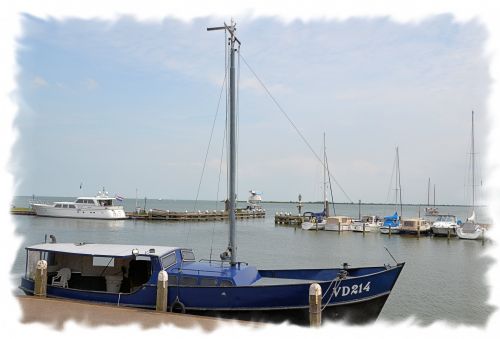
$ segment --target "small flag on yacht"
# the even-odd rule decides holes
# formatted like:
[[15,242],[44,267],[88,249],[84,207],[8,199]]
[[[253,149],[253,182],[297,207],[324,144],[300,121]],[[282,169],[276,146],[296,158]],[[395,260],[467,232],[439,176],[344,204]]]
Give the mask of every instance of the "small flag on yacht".
[[125,198],[119,195],[115,195],[116,200],[121,201],[125,200],[123,199]]

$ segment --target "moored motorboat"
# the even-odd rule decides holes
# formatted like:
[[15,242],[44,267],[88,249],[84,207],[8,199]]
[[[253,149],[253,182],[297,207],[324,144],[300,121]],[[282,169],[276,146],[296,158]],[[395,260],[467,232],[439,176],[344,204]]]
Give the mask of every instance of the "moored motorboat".
[[346,216],[341,216],[335,215],[337,216],[331,216],[327,218],[325,226],[325,230],[330,231],[351,231],[351,226],[353,222],[353,218]]
[[351,230],[354,232],[378,232],[383,223],[382,222],[380,217],[376,216],[364,216],[360,219],[362,220],[354,221],[351,226]]
[[436,219],[431,226],[432,234],[436,236],[456,236],[456,231],[459,226],[457,222],[456,216],[452,215],[438,215]]
[[400,223],[400,219],[397,212],[395,212],[394,215],[384,217],[384,221],[383,225],[379,228],[381,234],[398,234],[400,230],[401,226]]
[[103,188],[103,191],[99,191],[97,195],[93,197],[78,197],[75,201],[69,202],[55,202],[51,204],[37,203],[32,203],[31,206],[34,212],[37,216],[50,217],[76,218],[87,219],[110,219],[114,220],[119,219],[127,219],[123,206],[114,204],[114,201],[118,198],[109,197],[108,193]]
[[406,218],[402,220],[402,221],[399,228],[399,233],[402,234],[426,234],[430,233],[431,227],[428,221],[422,218]]

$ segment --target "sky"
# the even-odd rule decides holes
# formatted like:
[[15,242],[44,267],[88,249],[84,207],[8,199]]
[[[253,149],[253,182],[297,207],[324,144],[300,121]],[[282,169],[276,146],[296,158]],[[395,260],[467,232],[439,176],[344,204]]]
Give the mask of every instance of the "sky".
[[[224,98],[218,111],[219,95],[224,79],[224,34],[220,31],[207,33],[206,27],[222,25],[221,19],[207,16],[187,22],[171,17],[156,21],[120,16],[115,20],[68,18],[64,19],[42,18],[25,14],[16,52],[19,109],[15,122],[19,135],[13,150],[14,178],[16,182],[16,195],[67,196],[94,194],[104,186],[111,193],[135,199],[137,189],[139,197],[181,199],[196,198],[214,117],[218,114],[198,199],[217,199],[219,171],[225,176],[226,164],[220,165],[224,134]],[[471,110],[475,112],[477,179],[479,183],[488,179],[484,169],[488,133],[487,100],[491,84],[485,48],[487,35],[485,27],[477,20],[458,22],[448,13],[412,23],[399,23],[388,17],[283,21],[272,17],[237,17],[237,35],[242,44],[240,52],[317,154],[322,157],[324,132],[329,167],[337,183],[332,186],[334,202],[394,202],[393,166],[396,145],[399,149],[403,203],[426,203],[428,179],[436,187],[436,204],[470,204],[470,164]],[[262,191],[264,200],[296,201],[299,192],[306,201],[321,201],[323,194],[321,164],[259,83],[245,63],[241,60],[239,71],[238,197],[244,201],[250,189]],[[221,180],[220,192],[226,192],[225,180]],[[482,189],[478,187],[479,202]]]

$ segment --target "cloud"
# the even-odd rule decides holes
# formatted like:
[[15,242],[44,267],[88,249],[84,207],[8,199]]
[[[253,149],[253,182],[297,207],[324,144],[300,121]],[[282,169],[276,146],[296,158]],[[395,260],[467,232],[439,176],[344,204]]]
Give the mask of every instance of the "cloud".
[[35,76],[32,81],[32,85],[36,88],[42,88],[48,86],[48,82],[43,78],[40,76]]
[[94,90],[99,87],[99,86],[98,82],[94,79],[90,78],[86,78],[83,83],[84,87],[88,90]]

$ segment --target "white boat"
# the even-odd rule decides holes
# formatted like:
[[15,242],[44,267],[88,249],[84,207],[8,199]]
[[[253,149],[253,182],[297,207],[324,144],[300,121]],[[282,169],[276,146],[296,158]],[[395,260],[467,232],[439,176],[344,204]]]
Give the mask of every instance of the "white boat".
[[324,157],[322,167],[323,165],[323,195],[324,207],[323,212],[318,213],[310,212],[305,212],[302,216],[310,218],[302,222],[301,227],[304,230],[324,230],[327,223],[327,219],[329,214],[328,202],[326,196],[326,185],[327,187],[326,178],[327,165],[326,156],[326,150],[325,133],[324,135]]
[[[382,226],[379,229],[381,234],[398,234],[400,230],[401,226],[402,206],[402,199],[400,178],[399,155],[399,149],[400,148],[396,147],[396,156],[395,163],[396,167],[395,190],[395,207],[396,211],[393,216],[388,216],[384,217],[384,221]],[[398,215],[397,211],[398,199],[399,195],[400,215]]]
[[363,216],[360,220],[354,221],[351,226],[351,230],[354,232],[378,232],[380,227],[382,226],[382,222],[380,217],[376,216]]
[[425,215],[428,216],[435,216],[439,215],[439,211],[437,207],[436,206],[436,193],[435,184],[434,187],[434,201],[433,206],[430,206],[430,179],[429,177],[428,182],[427,206],[425,209]]
[[475,220],[475,164],[474,141],[474,112],[472,112],[472,122],[471,145],[471,150],[472,172],[472,215],[468,218],[466,222],[457,228],[457,236],[461,239],[468,239],[473,240],[480,239],[484,240],[485,236],[485,228],[477,224]]
[[353,223],[353,218],[346,216],[332,216],[327,218],[325,228],[326,231],[351,231],[351,226]]
[[301,224],[301,228],[304,230],[322,230],[324,229],[326,224],[326,220],[324,219],[323,219],[320,221],[316,222],[316,219],[313,218],[311,221],[306,221]]
[[475,212],[473,212],[472,216],[467,219],[468,220],[456,229],[457,236],[461,239],[476,240],[480,239],[481,240],[485,238],[485,228],[479,225],[475,221]]
[[449,233],[451,237],[452,236],[456,236],[456,231],[458,227],[456,216],[452,215],[438,215],[431,227],[432,233],[437,236],[448,236]]
[[262,199],[261,192],[258,192],[254,190],[250,190],[249,193],[251,194],[247,200],[247,210],[254,210],[258,211],[263,210],[262,205],[261,206]]
[[55,202],[52,204],[34,203],[31,205],[33,210],[37,216],[52,217],[78,218],[87,219],[110,219],[114,220],[119,219],[126,219],[126,215],[122,205],[114,205],[115,198],[109,197],[107,192],[103,191],[98,193],[95,197],[78,197],[74,202]]
[[426,234],[430,232],[431,228],[430,223],[426,220],[422,218],[410,218],[406,219],[403,219],[401,224],[400,226],[399,233],[402,234]]
[[399,233],[401,226],[400,222],[400,218],[397,213],[396,211],[395,214],[391,216],[388,216],[384,217],[384,221],[383,225],[379,228],[380,233],[385,234],[399,234]]

